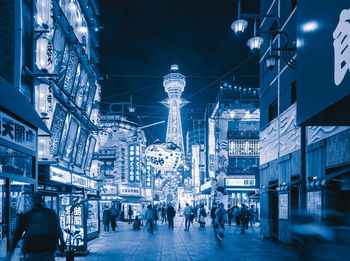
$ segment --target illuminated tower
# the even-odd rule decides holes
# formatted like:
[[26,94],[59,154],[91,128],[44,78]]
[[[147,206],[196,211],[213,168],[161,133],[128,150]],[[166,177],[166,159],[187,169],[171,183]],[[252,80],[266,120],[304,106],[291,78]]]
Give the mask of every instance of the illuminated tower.
[[167,127],[166,140],[168,142],[172,142],[180,148],[183,153],[184,149],[183,142],[182,126],[181,121],[180,108],[187,104],[188,102],[180,97],[182,93],[186,84],[186,77],[178,72],[178,65],[173,64],[175,65],[171,65],[171,72],[163,77],[163,83],[165,90],[169,97],[161,102],[164,105],[169,109],[168,123]]

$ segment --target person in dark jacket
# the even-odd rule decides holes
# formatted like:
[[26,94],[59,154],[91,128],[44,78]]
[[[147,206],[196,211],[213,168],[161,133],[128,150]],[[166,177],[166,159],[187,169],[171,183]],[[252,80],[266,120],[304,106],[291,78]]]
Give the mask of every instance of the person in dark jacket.
[[214,202],[211,210],[211,214],[212,224],[214,227],[215,216],[215,212],[217,208],[217,204],[215,203]]
[[111,212],[109,208],[106,208],[103,212],[103,220],[104,228],[104,232],[109,232],[109,227],[111,219]]
[[135,220],[133,224],[133,230],[141,230],[141,222],[139,218],[138,217],[137,215],[135,218]]
[[118,215],[118,211],[116,209],[114,205],[113,205],[110,210],[110,215],[111,223],[112,231],[114,232],[116,227],[117,227],[116,219]]
[[21,216],[19,221],[19,225],[16,230],[15,233],[11,251],[13,251],[23,235],[23,240],[22,250],[26,261],[32,261],[36,260],[45,261],[54,261],[54,252],[59,244],[59,250],[63,251],[65,243],[64,244],[63,234],[57,217],[54,211],[45,207],[42,195],[38,194],[34,194],[34,208]]
[[173,231],[174,227],[174,218],[176,214],[174,207],[170,204],[169,204],[167,208],[167,215],[169,227],[170,230],[170,227]]
[[132,208],[130,204],[128,207],[128,216],[129,220],[128,224],[131,224],[132,222],[133,209]]

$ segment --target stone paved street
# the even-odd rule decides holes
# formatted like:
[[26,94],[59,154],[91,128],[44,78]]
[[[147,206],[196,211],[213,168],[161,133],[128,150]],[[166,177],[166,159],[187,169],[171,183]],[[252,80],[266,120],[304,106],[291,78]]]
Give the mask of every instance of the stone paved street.
[[251,229],[250,227],[246,234],[242,235],[238,227],[228,227],[225,231],[225,235],[221,247],[217,243],[214,237],[213,230],[210,226],[200,229],[197,222],[194,229],[193,226],[188,233],[184,231],[184,226],[180,229],[182,219],[177,217],[174,231],[168,230],[166,225],[158,225],[158,230],[152,235],[148,233],[144,228],[140,231],[133,231],[132,226],[126,223],[118,222],[118,227],[116,232],[111,232],[106,234],[102,233],[99,238],[93,241],[89,244],[90,254],[85,257],[77,257],[76,260],[85,260],[89,261],[106,260],[151,260],[163,260],[167,261],[176,260],[204,260],[208,261],[213,260],[237,260],[241,261],[248,260],[298,260],[291,247],[267,240],[261,238],[258,227]]

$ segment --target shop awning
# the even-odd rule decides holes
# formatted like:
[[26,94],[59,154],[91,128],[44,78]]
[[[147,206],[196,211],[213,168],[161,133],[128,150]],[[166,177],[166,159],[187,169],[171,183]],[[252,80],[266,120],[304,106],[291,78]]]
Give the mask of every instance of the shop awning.
[[37,113],[32,105],[25,96],[0,76],[0,107],[7,111],[12,113],[20,118],[29,124],[49,134],[50,132]]

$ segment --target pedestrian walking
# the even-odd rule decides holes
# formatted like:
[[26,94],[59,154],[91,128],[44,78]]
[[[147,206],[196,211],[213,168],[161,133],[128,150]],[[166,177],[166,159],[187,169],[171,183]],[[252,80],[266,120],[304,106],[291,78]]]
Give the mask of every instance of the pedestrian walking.
[[233,206],[231,207],[229,207],[227,211],[228,219],[228,225],[231,226],[233,215],[233,210],[234,212]]
[[109,228],[111,219],[111,213],[109,208],[107,206],[106,208],[103,212],[103,217],[104,231],[105,233],[109,232]]
[[166,217],[166,213],[164,205],[162,205],[161,210],[162,220],[162,224],[165,222],[167,222]]
[[246,230],[248,230],[248,221],[250,216],[250,212],[246,205],[244,204],[242,204],[241,213],[240,218],[241,216],[241,229],[242,227],[241,231],[242,235],[245,231]]
[[241,221],[240,223],[241,219],[241,210],[239,206],[237,204],[235,207],[234,214],[236,223],[236,227],[237,225],[239,228]]
[[189,231],[191,219],[192,211],[188,203],[186,203],[186,207],[184,209],[185,226],[185,231]]
[[222,203],[220,203],[218,208],[216,209],[215,214],[215,220],[214,227],[215,235],[219,241],[219,242],[223,239],[224,233],[224,224],[227,220],[227,213],[225,209],[224,208],[224,204]]
[[217,204],[215,203],[214,202],[211,210],[211,216],[212,222],[211,222],[214,227],[215,219],[215,212],[217,208]]
[[254,209],[254,205],[251,205],[250,211],[250,215],[249,219],[251,228],[253,226],[255,226],[255,224],[257,213],[255,207]]
[[154,214],[154,210],[153,210],[151,205],[148,205],[145,213],[145,218],[147,222],[147,225],[150,227],[146,230],[150,231],[151,234],[153,234],[153,230]]
[[173,230],[174,228],[174,218],[176,214],[176,212],[173,206],[169,203],[168,208],[167,206],[167,210],[168,226],[169,224],[168,228]]
[[113,205],[110,210],[110,218],[112,230],[114,232],[117,226],[116,219],[118,215],[118,211],[116,209],[114,205]]
[[207,214],[203,204],[201,204],[197,214],[198,216],[198,221],[200,225],[200,227],[205,227]]
[[23,252],[25,261],[54,261],[54,250],[55,252],[58,244],[60,251],[64,251],[64,244],[63,234],[57,217],[54,211],[45,207],[44,206],[44,200],[40,194],[34,194],[34,208],[20,217],[19,224],[15,232],[12,244],[13,247],[10,252],[11,254],[21,239],[23,239],[22,252]]
[[131,224],[132,223],[132,219],[133,211],[131,205],[129,205],[128,208],[128,216],[129,220],[128,224]]

